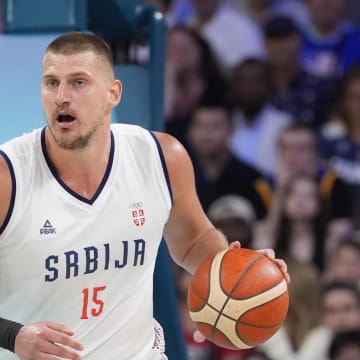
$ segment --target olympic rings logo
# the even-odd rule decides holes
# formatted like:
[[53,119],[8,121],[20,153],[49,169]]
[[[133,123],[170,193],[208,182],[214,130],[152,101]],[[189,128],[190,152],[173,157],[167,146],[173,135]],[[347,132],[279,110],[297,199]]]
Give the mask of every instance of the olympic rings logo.
[[142,208],[143,204],[142,202],[133,202],[135,203],[130,203],[129,206],[130,209],[137,209]]

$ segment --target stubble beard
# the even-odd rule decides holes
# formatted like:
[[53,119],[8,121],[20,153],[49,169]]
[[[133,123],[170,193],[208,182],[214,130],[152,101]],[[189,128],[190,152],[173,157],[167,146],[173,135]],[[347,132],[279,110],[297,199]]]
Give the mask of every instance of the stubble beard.
[[50,131],[57,145],[61,148],[65,150],[81,150],[87,147],[100,126],[105,122],[101,120],[99,121],[90,129],[84,134],[76,136],[78,137],[71,138],[66,134],[66,130],[60,134],[56,133],[53,127],[49,126]]

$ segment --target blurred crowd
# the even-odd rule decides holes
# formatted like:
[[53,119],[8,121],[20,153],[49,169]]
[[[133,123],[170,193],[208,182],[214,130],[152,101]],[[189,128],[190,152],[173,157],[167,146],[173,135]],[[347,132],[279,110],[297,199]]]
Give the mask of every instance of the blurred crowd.
[[187,314],[185,297],[190,276],[175,267],[179,306],[188,352],[189,360],[329,360],[360,360],[360,26],[355,14],[360,14],[360,2],[344,0],[148,0],[164,13],[168,27],[165,86],[165,130],[180,140],[188,150],[194,165],[196,186],[202,206],[214,224],[225,233],[229,242],[239,240],[243,247],[255,249],[270,247],[287,260],[292,281],[289,287],[291,301],[288,316],[277,334],[264,344],[251,350],[235,351],[221,349],[208,342],[194,327]]

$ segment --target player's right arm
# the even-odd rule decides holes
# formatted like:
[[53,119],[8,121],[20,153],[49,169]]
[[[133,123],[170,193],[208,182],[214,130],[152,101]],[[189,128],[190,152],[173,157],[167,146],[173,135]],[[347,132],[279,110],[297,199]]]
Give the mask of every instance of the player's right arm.
[[[73,360],[81,360],[80,354],[75,352],[83,349],[82,345],[73,338],[73,332],[62,324],[47,321],[30,324],[26,324],[22,326],[14,326],[15,323],[7,319],[0,318],[1,323],[0,334],[0,341],[1,347],[14,352],[21,360],[56,360],[60,357]],[[4,157],[0,155],[0,230],[3,225],[7,216],[9,210],[13,185],[9,167]]]

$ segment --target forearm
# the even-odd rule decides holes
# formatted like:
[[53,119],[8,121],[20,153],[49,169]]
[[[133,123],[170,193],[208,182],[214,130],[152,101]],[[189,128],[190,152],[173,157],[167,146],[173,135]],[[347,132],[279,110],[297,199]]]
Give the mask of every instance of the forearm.
[[23,325],[6,319],[0,318],[0,347],[8,350],[14,352],[15,343],[15,339],[20,330],[23,326]]
[[192,246],[188,248],[186,252],[181,260],[180,265],[188,271],[193,274],[195,272],[199,265],[203,263],[209,256],[217,253],[229,247],[229,245],[225,237],[222,232],[214,228],[211,228],[206,230],[198,236],[192,244]]

